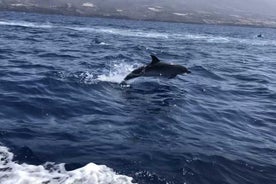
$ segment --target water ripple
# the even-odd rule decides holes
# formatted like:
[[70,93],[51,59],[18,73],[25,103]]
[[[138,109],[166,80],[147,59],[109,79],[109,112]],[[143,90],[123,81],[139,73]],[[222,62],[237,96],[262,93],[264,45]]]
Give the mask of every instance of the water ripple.
[[[1,12],[0,29],[0,56],[1,60],[0,75],[0,183],[20,178],[28,183],[32,180],[46,182],[59,183],[74,182],[81,178],[85,181],[94,181],[91,176],[107,183],[145,183],[149,184],[166,183],[174,184],[219,183],[243,184],[248,183],[275,183],[275,151],[276,111],[275,54],[276,38],[274,30],[223,26],[223,33],[217,26],[127,21],[112,19],[104,19]],[[129,72],[138,67],[151,62],[150,54],[156,54],[162,61],[183,65],[191,70],[191,74],[178,76],[173,79],[142,77],[129,81],[128,87],[121,87],[119,84]],[[255,36],[261,32],[267,36],[261,40]],[[25,176],[18,176],[19,172],[24,172]],[[65,163],[58,164],[48,162]],[[92,163],[108,165],[97,165]]]

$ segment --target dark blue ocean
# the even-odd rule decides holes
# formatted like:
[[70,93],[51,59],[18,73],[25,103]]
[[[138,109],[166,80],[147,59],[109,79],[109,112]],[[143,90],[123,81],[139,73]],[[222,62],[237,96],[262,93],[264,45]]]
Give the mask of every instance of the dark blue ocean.
[[[157,184],[276,184],[276,29],[259,28],[138,21],[17,13],[0,11],[0,184],[63,184],[67,183],[108,184],[122,183]],[[155,54],[160,60],[185,66],[193,73],[185,75],[180,75],[173,79],[157,78],[139,78],[129,81],[129,87],[118,85],[130,71],[151,61],[150,54]],[[261,33],[264,37],[260,38],[256,36]]]

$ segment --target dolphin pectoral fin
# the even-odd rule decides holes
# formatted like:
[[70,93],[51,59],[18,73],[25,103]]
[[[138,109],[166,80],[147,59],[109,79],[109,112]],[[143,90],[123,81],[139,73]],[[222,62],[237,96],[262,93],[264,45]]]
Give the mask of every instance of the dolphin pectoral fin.
[[171,79],[176,77],[177,75],[178,74],[173,74],[169,76],[168,79]]

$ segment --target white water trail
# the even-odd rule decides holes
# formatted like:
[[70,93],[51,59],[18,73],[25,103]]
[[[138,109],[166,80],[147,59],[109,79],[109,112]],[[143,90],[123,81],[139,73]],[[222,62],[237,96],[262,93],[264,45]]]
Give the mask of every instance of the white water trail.
[[56,164],[48,162],[43,165],[32,165],[24,163],[23,164],[19,164],[13,161],[14,154],[9,151],[7,147],[0,146],[0,183],[3,184],[60,184],[106,184],[110,183],[115,184],[132,184],[132,178],[124,175],[120,175],[115,173],[112,169],[104,165],[97,165],[93,163],[90,163],[81,168],[70,171],[66,171],[64,164]]
[[53,28],[54,26],[49,23],[37,23],[33,22],[21,21],[0,21],[0,25],[15,26],[27,27],[34,28]]

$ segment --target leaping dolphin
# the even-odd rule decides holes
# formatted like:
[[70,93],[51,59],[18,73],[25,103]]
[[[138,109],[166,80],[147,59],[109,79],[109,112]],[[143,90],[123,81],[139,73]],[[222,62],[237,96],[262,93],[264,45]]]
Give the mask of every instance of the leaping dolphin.
[[180,65],[172,64],[168,64],[160,61],[156,56],[152,55],[151,56],[152,60],[151,63],[145,66],[140,67],[134,70],[129,74],[125,77],[121,84],[126,84],[126,81],[134,78],[141,77],[150,77],[155,76],[168,78],[170,79],[175,77],[179,74],[188,73],[192,73],[185,67]]

